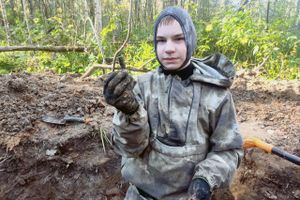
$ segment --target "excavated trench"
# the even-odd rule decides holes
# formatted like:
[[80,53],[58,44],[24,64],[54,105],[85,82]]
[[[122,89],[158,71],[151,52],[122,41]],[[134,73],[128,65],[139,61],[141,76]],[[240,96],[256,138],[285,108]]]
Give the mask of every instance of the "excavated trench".
[[[108,141],[111,124],[113,109],[104,102],[102,94],[102,78],[91,78],[80,82],[77,75],[57,75],[49,72],[42,74],[19,73],[0,76],[0,199],[6,200],[29,199],[123,199],[128,184],[120,177],[120,157],[113,152]],[[272,82],[263,80],[243,74],[239,74],[232,89],[241,130],[244,137],[256,136],[283,149],[300,156],[300,99],[299,95],[300,89],[299,81],[282,81]],[[235,199],[239,200],[274,199],[293,200],[300,199],[300,168],[294,164],[257,149],[251,149],[245,151],[245,156],[231,186],[231,193],[223,191],[215,195],[215,199]],[[42,116],[53,116],[60,119],[67,115],[89,118],[89,123],[68,123],[61,125],[47,123],[42,121]]]

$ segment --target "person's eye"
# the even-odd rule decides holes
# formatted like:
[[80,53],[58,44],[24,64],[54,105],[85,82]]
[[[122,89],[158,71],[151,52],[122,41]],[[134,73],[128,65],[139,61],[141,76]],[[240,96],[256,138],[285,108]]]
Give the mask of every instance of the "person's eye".
[[157,41],[156,39],[157,43],[162,43],[166,41],[165,39],[157,39]]
[[184,41],[186,39],[183,37],[179,37],[174,39],[177,41]]

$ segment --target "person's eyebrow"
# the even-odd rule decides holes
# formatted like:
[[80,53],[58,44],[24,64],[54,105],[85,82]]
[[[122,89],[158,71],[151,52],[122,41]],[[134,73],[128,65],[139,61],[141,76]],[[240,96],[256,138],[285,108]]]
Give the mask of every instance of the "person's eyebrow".
[[157,36],[156,39],[165,39],[167,37],[161,36]]
[[173,38],[177,38],[184,37],[184,34],[182,32],[181,34],[177,34],[173,36]]
[[[182,32],[181,34],[177,34],[171,37],[175,38],[184,37],[184,35]],[[163,39],[167,37],[163,36],[160,36],[158,34],[156,38],[159,39]]]

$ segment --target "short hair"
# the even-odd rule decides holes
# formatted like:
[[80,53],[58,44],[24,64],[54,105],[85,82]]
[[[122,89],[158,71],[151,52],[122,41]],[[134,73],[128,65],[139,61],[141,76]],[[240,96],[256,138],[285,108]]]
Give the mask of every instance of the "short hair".
[[168,15],[164,17],[160,20],[160,21],[158,26],[168,25],[174,22],[175,21],[177,20],[173,17],[169,15]]

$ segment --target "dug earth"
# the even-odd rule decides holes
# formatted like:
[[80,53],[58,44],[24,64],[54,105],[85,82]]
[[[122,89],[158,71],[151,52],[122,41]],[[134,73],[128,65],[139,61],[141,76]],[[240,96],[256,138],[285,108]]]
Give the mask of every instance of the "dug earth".
[[[112,151],[109,139],[113,109],[104,102],[102,92],[103,78],[89,78],[82,80],[78,79],[78,75],[67,74],[63,75],[58,75],[51,72],[40,74],[18,73],[0,76],[0,199],[5,200],[84,199],[111,199],[116,200],[123,199],[128,185],[120,176],[120,158]],[[300,86],[299,81],[267,81],[244,72],[238,74],[232,89],[241,131],[245,138],[254,136],[296,155],[300,157]],[[300,169],[297,165],[258,149],[248,149],[234,178],[230,193],[222,191],[214,195],[214,199],[224,200],[228,199],[245,200],[295,200],[300,199]],[[87,123],[75,122],[67,122],[63,124],[48,123],[41,120],[45,116],[50,116],[61,120],[66,116],[75,116],[89,119]]]

